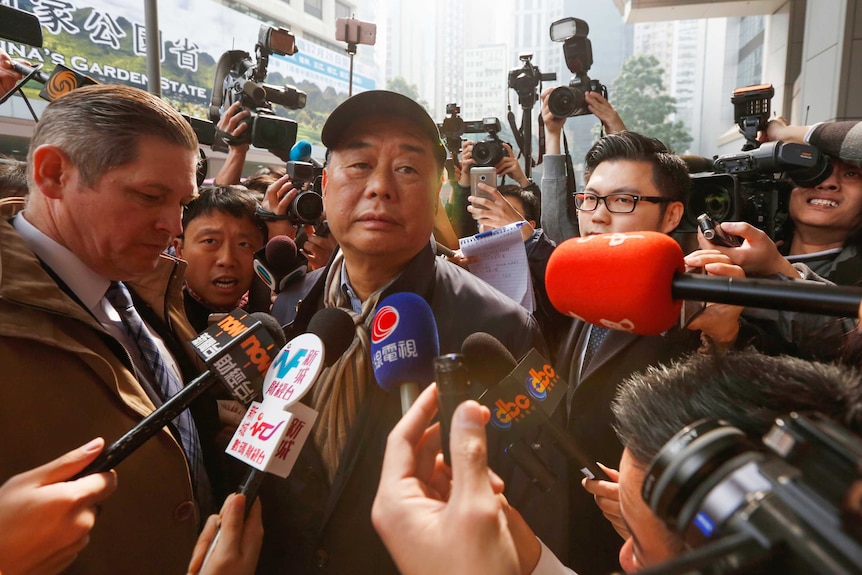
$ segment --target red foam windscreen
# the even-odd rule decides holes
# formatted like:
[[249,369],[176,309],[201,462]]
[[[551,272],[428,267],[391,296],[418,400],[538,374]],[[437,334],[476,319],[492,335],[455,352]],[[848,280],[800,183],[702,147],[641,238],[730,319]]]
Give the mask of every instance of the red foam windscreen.
[[591,323],[644,335],[657,335],[667,330],[679,321],[682,300],[673,300],[671,290],[674,273],[684,271],[683,252],[675,240],[668,235],[656,232],[628,232],[569,239],[558,246],[550,257],[546,272],[546,289],[551,302],[560,312]]

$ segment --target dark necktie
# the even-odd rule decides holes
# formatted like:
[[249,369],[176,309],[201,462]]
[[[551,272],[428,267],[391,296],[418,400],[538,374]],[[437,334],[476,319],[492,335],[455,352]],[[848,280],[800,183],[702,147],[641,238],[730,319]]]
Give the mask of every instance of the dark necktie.
[[597,352],[610,329],[605,327],[593,324],[591,328],[582,366],[582,373],[585,372],[590,363]]
[[[105,296],[120,315],[127,331],[139,348],[140,354],[160,395],[166,400],[180,391],[183,386],[171,370],[159,350],[158,345],[135,308],[126,286],[121,282],[112,282]],[[181,445],[187,457],[197,498],[202,514],[208,513],[211,499],[211,489],[203,461],[202,452],[197,431],[190,412],[187,408],[172,421],[178,433]]]

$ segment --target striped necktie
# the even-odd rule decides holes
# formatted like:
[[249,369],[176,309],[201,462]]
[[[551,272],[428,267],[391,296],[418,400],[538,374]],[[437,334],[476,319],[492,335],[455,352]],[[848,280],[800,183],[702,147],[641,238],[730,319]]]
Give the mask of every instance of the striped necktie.
[[[140,354],[160,395],[166,400],[181,391],[182,385],[163,357],[155,340],[135,308],[129,291],[122,282],[112,282],[105,296],[120,315],[127,331],[139,348]],[[172,422],[179,436],[180,442],[187,457],[197,499],[202,516],[206,516],[211,506],[211,488],[204,465],[201,447],[197,431],[190,410],[185,409]]]

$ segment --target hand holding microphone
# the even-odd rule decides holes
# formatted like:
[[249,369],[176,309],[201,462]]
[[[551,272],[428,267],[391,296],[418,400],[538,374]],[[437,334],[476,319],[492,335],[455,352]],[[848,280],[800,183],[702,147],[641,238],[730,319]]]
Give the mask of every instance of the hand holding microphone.
[[786,281],[724,277],[708,277],[685,274],[682,250],[670,236],[656,232],[631,232],[615,234],[604,234],[570,239],[560,244],[550,257],[546,272],[546,287],[550,301],[560,312],[594,324],[643,335],[659,335],[678,322],[682,300],[707,301],[749,307],[757,307],[843,317],[856,317],[862,297],[862,288],[842,287],[806,281]]
[[451,476],[434,462],[440,447],[439,427],[428,427],[435,415],[437,403],[436,386],[428,386],[389,434],[377,493],[372,509],[372,522],[401,572],[407,575],[494,573],[498,575],[520,574],[518,554],[506,520],[502,495],[503,483],[487,466],[487,441],[485,430],[489,415],[487,409],[470,400],[460,404],[453,415],[450,444],[452,457]]
[[[317,417],[317,412],[299,401],[309,392],[324,366],[329,367],[345,352],[353,339],[354,324],[349,314],[339,308],[324,308],[316,313],[309,323],[308,332],[297,336],[283,346],[271,363],[264,378],[262,401],[252,402],[226,450],[228,454],[248,465],[250,469],[239,488],[238,495],[242,496],[246,515],[252,512],[260,486],[268,472],[286,478],[292,469]],[[201,564],[206,573],[219,547],[222,535],[217,525],[211,538],[203,548]]]
[[162,429],[198,397],[219,382],[226,386],[233,398],[247,405],[259,392],[263,374],[268,368],[275,350],[284,340],[284,331],[273,317],[263,313],[246,314],[243,310],[236,310],[200,334],[192,341],[192,345],[207,365],[208,369],[163,404],[102,452],[100,456],[75,477],[81,477],[90,473],[106,471],[114,468],[139,447]]
[[551,418],[566,393],[567,383],[556,374],[551,365],[533,349],[519,364],[504,345],[488,334],[479,332],[468,337],[462,346],[472,380],[488,389],[478,400],[491,410],[491,427],[504,435],[510,445],[507,451],[532,479],[545,490],[549,489],[553,479],[542,463],[533,458],[522,448],[512,447],[523,439],[530,431],[540,427],[547,433],[566,457],[577,463],[584,476],[593,479],[607,479],[606,474],[566,431]]

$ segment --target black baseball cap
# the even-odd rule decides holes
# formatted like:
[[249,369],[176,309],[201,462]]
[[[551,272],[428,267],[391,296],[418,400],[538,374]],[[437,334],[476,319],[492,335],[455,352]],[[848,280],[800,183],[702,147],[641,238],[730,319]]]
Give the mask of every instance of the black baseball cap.
[[346,131],[354,121],[372,115],[383,115],[401,117],[413,122],[431,143],[435,158],[441,166],[445,162],[446,153],[436,124],[425,109],[415,101],[399,93],[383,90],[370,90],[352,96],[336,107],[324,124],[321,134],[321,141],[330,150],[336,149]]

